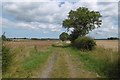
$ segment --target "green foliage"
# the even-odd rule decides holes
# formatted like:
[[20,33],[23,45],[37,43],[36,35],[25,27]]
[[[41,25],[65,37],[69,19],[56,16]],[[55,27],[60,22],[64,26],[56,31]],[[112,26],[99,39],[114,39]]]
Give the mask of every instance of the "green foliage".
[[119,40],[119,38],[115,37],[111,37],[106,39],[110,40]]
[[0,52],[2,52],[2,38],[0,36]]
[[11,61],[11,57],[9,48],[7,48],[7,47],[3,45],[2,48],[2,72],[6,72],[7,69]]
[[71,37],[70,40],[72,41],[73,39],[73,41],[77,38],[79,37],[77,36],[84,36],[90,32],[88,31],[91,31],[97,27],[97,28],[100,27],[102,20],[100,20],[100,17],[102,17],[100,13],[96,11],[91,11],[87,8],[83,7],[80,7],[75,11],[72,10],[69,12],[68,19],[65,19],[63,22],[63,27],[68,29],[69,31],[69,28],[74,28],[74,29],[71,34],[70,37]]
[[5,35],[4,34],[1,36],[3,41],[6,41],[7,39]]
[[73,30],[72,34],[70,34],[69,40],[73,43],[75,39],[77,39],[79,35],[77,31],[74,32]]
[[61,41],[62,40],[63,41],[68,40],[69,36],[68,33],[62,32],[64,33],[61,33],[59,37]]
[[[2,39],[0,37],[0,64],[2,64]],[[0,78],[2,78],[2,72],[0,70]],[[2,69],[2,65],[0,65],[0,69]]]
[[94,49],[96,44],[94,40],[92,38],[88,37],[78,37],[72,44],[73,46],[79,49],[86,50],[90,50]]
[[53,52],[52,47],[48,48],[48,49],[44,51],[38,51],[37,53],[35,47],[34,50],[30,53],[32,53],[30,57],[26,58],[22,63],[22,67],[25,71],[29,71],[28,72],[36,69],[41,67],[46,60],[47,60],[49,56],[52,52],[52,50]]
[[[85,52],[79,51],[79,50],[72,47],[70,48],[66,48],[67,52],[68,50],[70,54],[79,59],[79,61],[84,63],[86,69],[90,71],[94,71],[94,72],[98,73],[99,76],[103,78],[105,77],[108,78],[119,78],[120,71],[119,68],[118,64],[120,63],[120,60],[116,59],[118,58],[117,55],[118,57],[118,52],[115,52],[109,49],[105,49],[101,47],[98,47],[94,50]],[[110,54],[114,54],[111,56],[113,57],[112,59]]]

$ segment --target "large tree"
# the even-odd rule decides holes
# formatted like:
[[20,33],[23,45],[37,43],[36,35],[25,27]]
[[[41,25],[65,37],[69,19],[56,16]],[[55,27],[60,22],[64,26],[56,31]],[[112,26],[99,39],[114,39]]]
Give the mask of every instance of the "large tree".
[[63,27],[68,29],[69,30],[71,28],[73,28],[73,30],[70,35],[70,40],[73,41],[80,36],[80,37],[83,36],[84,36],[94,29],[100,27],[101,25],[102,20],[100,18],[102,17],[100,13],[96,11],[91,11],[87,8],[83,7],[79,7],[78,9],[74,11],[72,10],[69,12],[68,19],[66,19],[64,20],[62,26],[63,24]]

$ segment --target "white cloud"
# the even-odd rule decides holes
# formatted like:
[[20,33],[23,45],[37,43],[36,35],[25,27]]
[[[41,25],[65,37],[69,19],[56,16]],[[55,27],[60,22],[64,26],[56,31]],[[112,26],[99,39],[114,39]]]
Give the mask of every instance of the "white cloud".
[[39,30],[37,31],[42,30],[44,34],[45,33],[48,33],[50,31],[55,32],[59,32],[61,29],[61,25],[57,24],[59,25],[53,24],[46,24],[35,22],[30,22],[24,23],[26,22],[20,22],[18,23],[12,22],[7,19],[3,18],[2,20],[2,24],[4,28],[10,27],[13,28],[11,27],[17,28],[28,29]]
[[2,0],[2,2],[47,2],[54,1],[58,1],[56,0]]
[[2,0],[2,2],[52,2],[50,1],[62,2],[66,1],[71,2],[76,2],[80,1],[85,2],[97,2],[95,1],[100,2],[118,2],[120,0]]
[[[15,27],[28,29],[41,30],[44,32],[42,33],[48,33],[50,31],[56,32],[60,32],[62,28],[62,21],[66,18],[67,18],[68,13],[71,9],[74,10],[78,8],[79,7],[87,7],[91,10],[101,11],[100,12],[103,16],[102,18],[103,22],[102,27],[96,30],[89,34],[92,36],[96,35],[103,35],[104,36],[103,37],[111,35],[115,36],[116,34],[117,36],[117,32],[116,30],[118,29],[117,24],[118,7],[118,3],[114,2],[99,2],[98,0],[94,0],[91,4],[91,2],[84,1],[80,1],[74,4],[66,1],[62,4],[56,1],[46,2],[37,2],[39,3],[33,2],[24,2],[18,3],[17,2],[11,3],[3,3],[3,20],[2,24],[7,27]],[[108,33],[110,35],[107,35]],[[105,35],[102,34],[107,34]],[[99,34],[96,34],[97,33]]]
[[[118,34],[118,3],[116,2],[108,2],[110,3],[106,2],[93,3],[89,4],[91,3],[83,3],[85,2],[81,3],[81,6],[85,6],[91,9],[92,10],[94,10],[99,11],[102,15],[102,24],[101,28],[96,29],[91,32],[90,33],[89,35],[93,37],[97,37],[98,38],[103,37],[103,38],[112,36],[116,36],[117,38]],[[97,7],[94,7],[95,6]]]
[[45,34],[50,32],[46,31],[43,31],[44,34],[45,32]]

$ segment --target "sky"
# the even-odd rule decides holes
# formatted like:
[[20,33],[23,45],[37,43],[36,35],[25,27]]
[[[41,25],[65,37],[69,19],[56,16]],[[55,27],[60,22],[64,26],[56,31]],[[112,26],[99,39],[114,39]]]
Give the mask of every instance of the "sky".
[[[67,19],[68,14],[70,10],[75,10],[80,7],[85,7],[89,8],[89,10],[99,11],[102,16],[102,23],[101,27],[94,30],[89,33],[88,36],[99,39],[101,38],[116,37],[118,36],[118,4],[117,0],[112,1],[112,0],[106,2],[102,1],[92,0],[89,1],[85,0],[74,0],[74,2],[71,0],[58,0],[60,1],[52,0],[46,0],[48,1],[43,0],[39,1],[37,0],[33,2],[32,0],[26,0],[26,2],[21,0],[21,2],[17,1],[19,0],[15,0],[9,1],[5,0],[5,1],[0,3],[1,7],[0,6],[0,10],[2,10],[0,14],[0,26],[1,30],[2,30],[0,34],[1,34],[4,32],[5,32],[7,37],[25,37],[30,38],[34,37],[39,38],[59,38],[59,35],[63,32],[67,32],[67,30],[66,29],[62,27],[62,21],[65,19]],[[69,31],[68,33],[70,33]]]

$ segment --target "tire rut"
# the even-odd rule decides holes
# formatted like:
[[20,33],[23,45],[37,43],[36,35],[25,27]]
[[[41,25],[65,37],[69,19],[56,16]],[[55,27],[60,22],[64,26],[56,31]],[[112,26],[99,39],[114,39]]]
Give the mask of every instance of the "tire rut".
[[64,50],[65,55],[66,53],[65,58],[66,60],[68,65],[69,73],[69,78],[95,78],[99,76],[96,74],[96,73],[88,71],[89,70],[84,69],[84,65],[81,61],[80,63],[80,60],[69,53],[69,51]]
[[76,69],[76,68],[72,62],[72,61],[69,55],[65,52],[64,51],[65,57],[65,59],[67,63],[69,71],[69,77],[72,78],[76,78],[77,77],[77,73],[75,72],[77,72]]
[[55,63],[57,58],[57,54],[55,53],[54,52],[48,61],[46,66],[45,64],[45,67],[43,71],[41,73],[40,78],[50,78],[51,73],[53,69],[53,67]]
[[43,67],[40,72],[40,74],[39,78],[95,78],[97,77],[95,73],[88,71],[85,69],[84,68],[84,64],[81,63],[79,59],[70,54],[70,52],[65,49],[61,48],[58,48],[54,50],[54,53],[52,53],[48,60]]
[[51,74],[51,78],[69,78],[69,72],[67,63],[65,59],[65,54],[63,52],[62,48],[58,47],[60,48],[57,48],[57,58],[53,68],[53,70]]

